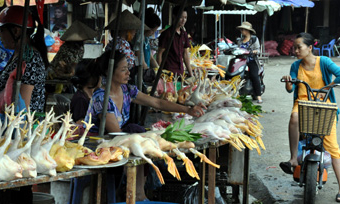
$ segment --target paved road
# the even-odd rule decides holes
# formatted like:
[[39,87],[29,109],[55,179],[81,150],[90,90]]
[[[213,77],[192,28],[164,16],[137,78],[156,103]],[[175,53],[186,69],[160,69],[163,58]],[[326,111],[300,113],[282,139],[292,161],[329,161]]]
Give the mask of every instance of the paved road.
[[[265,78],[266,90],[263,96],[263,109],[265,112],[260,120],[264,128],[264,140],[267,150],[262,152],[261,156],[257,155],[256,151],[251,151],[251,193],[256,199],[260,200],[264,203],[302,203],[303,195],[303,188],[300,188],[290,175],[283,173],[279,166],[280,161],[288,161],[290,157],[288,135],[288,124],[292,105],[293,95],[286,92],[283,84],[279,81],[283,75],[289,74],[290,66],[296,59],[289,57],[281,57],[277,58],[271,58],[269,62],[265,64]],[[326,203],[335,203],[335,196],[337,192],[338,186],[333,169],[329,167],[328,172],[328,180],[323,189],[318,192],[317,199],[317,203],[323,204]],[[340,88],[336,92],[337,101],[340,106]],[[332,58],[333,61],[340,66],[340,58]],[[338,130],[338,142],[340,145],[340,134]]]

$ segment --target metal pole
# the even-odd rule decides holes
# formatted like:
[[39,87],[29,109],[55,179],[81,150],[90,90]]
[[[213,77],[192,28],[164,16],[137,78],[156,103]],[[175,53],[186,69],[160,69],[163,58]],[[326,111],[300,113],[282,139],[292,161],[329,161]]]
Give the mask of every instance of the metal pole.
[[[153,96],[157,86],[159,79],[161,75],[171,46],[175,35],[176,29],[176,25],[177,25],[179,21],[181,16],[179,15],[178,15],[173,25],[171,33],[171,37],[169,41],[168,42],[167,47],[164,52],[162,57],[162,61],[156,76],[152,89],[150,93],[150,96]],[[142,113],[141,120],[141,125],[143,125],[145,121],[146,115],[149,107],[144,108]],[[187,0],[183,0],[182,4],[179,10],[179,14],[182,14],[184,10],[185,5],[187,4]]]
[[221,19],[221,15],[223,14],[219,14],[218,20],[219,22],[219,32],[218,30],[219,34],[218,42],[220,42],[221,36],[222,36],[222,32]]
[[201,44],[203,44],[204,32],[204,11],[202,8],[202,15],[201,30]]
[[218,48],[218,45],[217,36],[218,38],[217,33],[217,25],[218,27],[217,22],[217,14],[215,14],[215,54],[216,64],[218,64],[218,50],[217,52]]
[[250,160],[250,152],[248,148],[247,147],[244,151],[244,172],[243,189],[243,199],[242,203],[244,204],[248,204],[249,202],[249,172],[250,168],[249,164]]
[[[108,15],[109,11],[109,7],[108,3],[105,3],[105,12],[104,27],[105,27],[107,26],[109,22],[108,23],[109,19],[109,13]],[[103,46],[106,46],[108,44],[109,40],[108,35],[109,37],[109,31],[107,30],[105,30],[105,35],[104,33],[105,37],[105,45]]]
[[262,37],[261,42],[262,40],[261,44],[262,42],[262,48],[261,52],[264,53],[265,51],[265,46],[264,42],[265,34],[267,19],[267,15],[268,16],[266,11],[264,12],[263,23]]
[[99,129],[99,136],[103,136],[105,131],[106,117],[110,91],[114,65],[115,48],[116,48],[118,32],[119,32],[121,14],[122,8],[122,4],[123,0],[119,0],[118,4],[118,8],[116,20],[117,20],[116,23],[114,33],[114,37],[113,46],[111,52],[110,58],[108,66],[108,74],[107,74],[105,90],[104,96],[103,107],[102,116]]
[[305,26],[305,30],[306,34],[308,30],[308,19],[309,13],[309,9],[310,8],[306,7],[306,13]]
[[[138,37],[142,38],[140,40],[140,49],[139,62],[137,80],[137,86],[139,90],[142,90],[143,78],[143,74],[144,48],[144,31],[145,13],[145,0],[142,0],[141,3],[140,9],[141,19],[142,24],[141,22],[140,36]],[[135,118],[139,118],[141,115],[141,105],[138,105],[137,108],[137,117]]]
[[[17,107],[19,98],[21,83],[22,71],[22,67],[23,57],[24,45],[28,42],[25,42],[27,30],[27,24],[29,8],[29,0],[25,0],[24,13],[22,27],[22,31],[20,44],[17,67],[17,74],[15,83],[13,83],[13,88],[12,99],[14,102],[14,107]],[[29,104],[25,104],[29,107],[31,105]]]

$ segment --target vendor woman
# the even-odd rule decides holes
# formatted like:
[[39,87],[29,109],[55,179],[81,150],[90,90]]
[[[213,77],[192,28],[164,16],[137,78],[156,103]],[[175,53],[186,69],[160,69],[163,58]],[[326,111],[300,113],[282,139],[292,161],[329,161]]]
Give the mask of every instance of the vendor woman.
[[[199,118],[204,113],[202,108],[207,108],[202,105],[191,107],[182,106],[168,101],[149,96],[139,91],[136,86],[127,84],[130,77],[130,73],[128,63],[124,54],[116,50],[115,53],[113,74],[111,82],[111,86],[109,92],[109,101],[107,111],[105,127],[106,132],[123,132],[123,126],[127,124],[130,116],[130,108],[131,102],[146,106],[148,106],[165,111],[174,112],[183,112]],[[98,133],[99,131],[100,120],[102,116],[105,88],[103,87],[95,90],[92,96],[87,114],[84,121],[89,122],[89,116],[91,113],[94,125],[89,131],[93,133]],[[137,171],[137,180],[136,184],[137,188],[136,197],[136,201],[148,201],[148,200],[143,189],[145,181],[144,174],[144,167],[140,166]],[[97,72],[92,74],[106,77],[110,52],[106,52],[96,61],[98,69],[92,70]],[[141,132],[136,127],[135,132]]]
[[[108,113],[106,117],[106,122],[105,126],[106,132],[121,132],[124,125],[128,122],[130,115],[130,108],[131,102],[141,105],[146,106],[165,111],[172,112],[182,112],[197,117],[199,117],[205,113],[202,108],[206,108],[204,105],[199,105],[192,107],[184,106],[164,100],[149,96],[139,91],[136,86],[127,84],[130,77],[130,73],[125,55],[116,50],[115,54],[113,75],[109,92],[109,96]],[[85,120],[87,123],[89,120],[89,114],[91,113],[94,125],[89,132],[99,132],[100,119],[102,115],[105,88],[103,87],[95,90],[92,96],[87,114]],[[97,59],[97,66],[98,68],[94,74],[106,76],[110,54],[110,52],[105,52],[101,57]]]

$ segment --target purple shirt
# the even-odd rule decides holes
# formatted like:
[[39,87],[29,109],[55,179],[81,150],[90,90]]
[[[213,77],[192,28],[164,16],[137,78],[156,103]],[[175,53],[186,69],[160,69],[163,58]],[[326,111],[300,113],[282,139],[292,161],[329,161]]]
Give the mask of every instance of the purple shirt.
[[[179,35],[176,31],[175,34],[174,39],[169,51],[167,58],[162,60],[166,60],[164,68],[175,73],[179,76],[179,74],[183,74],[184,70],[183,64],[184,54],[184,49],[188,48],[191,46],[190,45],[187,32],[185,31],[181,28],[181,32]],[[160,37],[159,38],[159,48],[164,48],[166,49],[169,39],[170,41],[171,36],[171,32],[174,27],[172,26],[166,30],[162,32]]]
[[[130,115],[130,105],[133,100],[137,97],[139,91],[138,90],[136,86],[130,85],[121,85],[121,86],[123,93],[123,101],[122,112],[120,112],[120,111],[114,102],[110,97],[109,100],[107,111],[109,113],[113,113],[117,119],[118,122],[121,129],[129,119]],[[90,101],[89,108],[86,115],[85,120],[87,123],[89,120],[89,113],[91,113],[92,117],[92,122],[94,125],[90,130],[90,132],[99,132],[100,119],[98,115],[102,113],[103,107],[104,96],[105,90],[100,88],[96,90],[95,90]]]

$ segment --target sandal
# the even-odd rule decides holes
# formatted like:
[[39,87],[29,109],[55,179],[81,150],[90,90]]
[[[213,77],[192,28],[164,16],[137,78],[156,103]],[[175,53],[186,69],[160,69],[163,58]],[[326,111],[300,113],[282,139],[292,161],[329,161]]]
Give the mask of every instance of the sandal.
[[[281,162],[279,166],[280,166],[283,171],[288,174],[293,174],[292,167],[292,166],[290,162]],[[339,193],[338,195],[340,196]],[[338,198],[340,199],[340,197]],[[340,200],[338,201],[340,202]]]
[[263,100],[257,100],[258,105],[259,104],[262,104],[263,102]]
[[336,196],[336,200],[335,198],[336,202],[340,202],[340,194],[339,192]]

